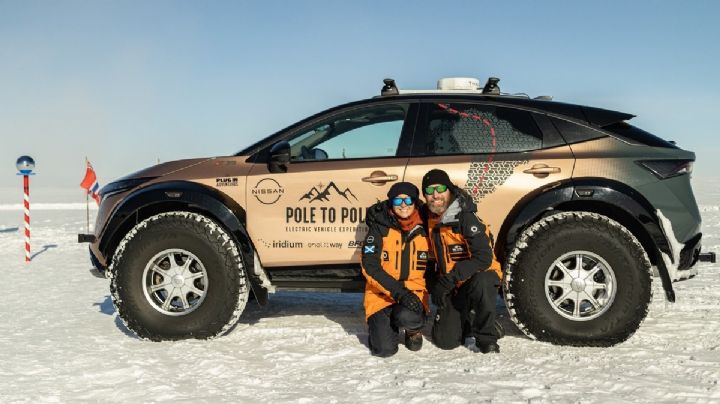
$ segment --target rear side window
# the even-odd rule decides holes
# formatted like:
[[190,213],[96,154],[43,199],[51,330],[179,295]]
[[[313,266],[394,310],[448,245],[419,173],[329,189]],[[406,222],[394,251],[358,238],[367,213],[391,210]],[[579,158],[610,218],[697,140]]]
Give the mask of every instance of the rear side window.
[[632,125],[626,122],[622,121],[605,126],[604,129],[627,140],[632,143],[637,143],[654,147],[677,148],[677,146],[665,140]]
[[599,131],[571,122],[562,119],[551,117],[550,119],[568,144],[576,143],[606,137],[607,135]]
[[565,145],[565,141],[561,136],[557,128],[553,124],[548,116],[543,114],[531,113],[541,131],[543,132],[543,148],[549,148],[558,146]]
[[422,155],[482,154],[527,151],[543,148],[542,134],[535,121],[529,112],[515,109],[473,104],[463,104],[433,103],[428,105],[427,123],[425,128],[426,134],[426,144],[416,150]]

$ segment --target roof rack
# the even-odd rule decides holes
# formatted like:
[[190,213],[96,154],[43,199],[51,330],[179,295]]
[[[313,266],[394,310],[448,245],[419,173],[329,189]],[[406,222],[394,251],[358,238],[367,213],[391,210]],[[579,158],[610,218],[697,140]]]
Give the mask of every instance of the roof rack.
[[[498,84],[501,79],[494,77],[489,77],[485,85],[480,89],[480,80],[475,78],[455,77],[438,79],[437,85],[437,89],[426,89],[422,90],[406,89],[400,90],[397,86],[395,80],[391,78],[387,78],[383,80],[384,85],[381,90],[381,97],[408,94],[468,94],[485,95],[504,96],[530,98],[527,94],[522,93],[518,94],[513,94],[501,93]],[[534,98],[538,100],[552,100],[552,96],[541,96]]]

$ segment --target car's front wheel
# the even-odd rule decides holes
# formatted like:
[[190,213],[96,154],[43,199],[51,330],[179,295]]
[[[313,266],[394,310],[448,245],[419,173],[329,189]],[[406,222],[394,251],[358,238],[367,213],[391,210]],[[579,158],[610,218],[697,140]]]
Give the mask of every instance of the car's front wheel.
[[249,293],[244,267],[236,244],[223,228],[207,217],[192,212],[166,212],[143,220],[128,233],[117,248],[109,268],[113,301],[119,315],[128,328],[142,338],[159,341],[189,338],[212,338],[226,333],[235,323],[244,309]]
[[525,334],[531,337],[557,344],[587,346],[608,346],[624,341],[632,335],[646,316],[652,295],[650,263],[641,244],[625,227],[605,216],[586,212],[562,212],[543,218],[523,232],[509,258],[504,283],[504,295],[511,317]]

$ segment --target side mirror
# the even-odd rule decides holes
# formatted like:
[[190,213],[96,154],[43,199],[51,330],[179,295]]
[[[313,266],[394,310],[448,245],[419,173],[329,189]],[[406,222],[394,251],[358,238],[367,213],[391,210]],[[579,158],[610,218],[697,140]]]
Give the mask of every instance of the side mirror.
[[268,168],[271,173],[282,173],[287,172],[287,164],[289,164],[291,156],[290,151],[290,144],[286,141],[280,141],[272,146],[270,150],[270,158],[268,162]]

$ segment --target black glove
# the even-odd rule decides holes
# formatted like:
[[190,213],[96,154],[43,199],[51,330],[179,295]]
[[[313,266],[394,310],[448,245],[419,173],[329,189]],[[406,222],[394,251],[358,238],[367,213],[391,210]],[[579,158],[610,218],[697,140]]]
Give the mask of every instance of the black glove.
[[424,312],[424,307],[420,299],[413,292],[406,288],[404,288],[399,292],[398,292],[394,298],[397,302],[408,309],[417,313],[421,313]]
[[433,303],[437,306],[442,306],[444,302],[445,298],[455,287],[455,281],[448,275],[438,276],[431,284],[430,289],[431,296]]

